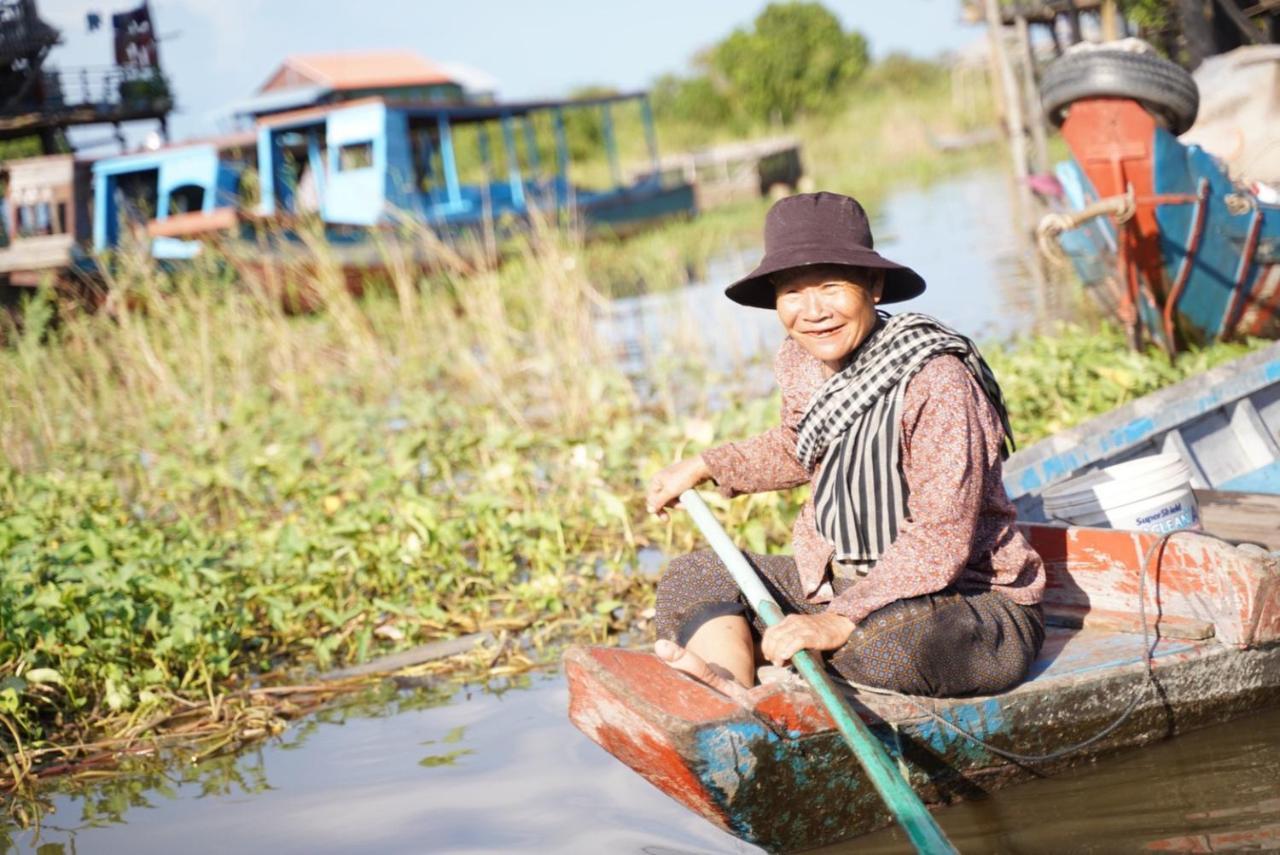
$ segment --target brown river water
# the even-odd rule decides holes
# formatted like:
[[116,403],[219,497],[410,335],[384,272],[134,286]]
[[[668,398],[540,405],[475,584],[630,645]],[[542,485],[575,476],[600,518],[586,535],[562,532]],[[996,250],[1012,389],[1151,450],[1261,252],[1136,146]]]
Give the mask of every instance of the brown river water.
[[[294,725],[283,735],[236,756],[193,765],[180,763],[50,797],[54,808],[38,830],[0,826],[0,851],[57,855],[101,853],[468,853],[525,852],[604,853],[736,853],[757,851],[692,815],[578,733],[567,720],[567,691],[561,674],[551,671],[518,681],[446,692],[414,689],[346,705]],[[1273,709],[939,811],[938,820],[962,852],[1141,852],[1280,851],[1280,710]],[[1062,316],[1067,301],[1034,284],[1010,219],[1006,181],[999,172],[978,172],[928,187],[891,194],[874,214],[878,249],[917,268],[932,287],[909,308],[934,314],[978,340],[1002,339]],[[781,336],[771,313],[736,309],[719,295],[722,285],[752,265],[758,253],[750,249],[713,265],[710,283],[692,286],[676,297],[650,296],[619,302],[605,323],[626,356],[640,360],[685,341],[672,330],[720,330],[708,346],[714,359],[727,365],[775,347]],[[909,852],[904,836],[890,829],[823,851],[828,853]]]
[[[12,851],[54,855],[247,852],[296,853],[633,853],[646,855],[758,852],[696,817],[597,747],[568,723],[566,685],[560,674],[544,674],[499,692],[475,688],[437,697],[406,691],[393,700],[332,711],[249,752],[199,767],[172,766],[164,773],[54,798],[56,809],[39,833],[10,831]],[[953,805],[935,814],[961,852],[1142,852],[1280,851],[1280,710],[1272,710],[1107,759],[1072,772],[1001,790],[985,800]],[[826,849],[823,853],[910,852],[903,836],[889,830]]]

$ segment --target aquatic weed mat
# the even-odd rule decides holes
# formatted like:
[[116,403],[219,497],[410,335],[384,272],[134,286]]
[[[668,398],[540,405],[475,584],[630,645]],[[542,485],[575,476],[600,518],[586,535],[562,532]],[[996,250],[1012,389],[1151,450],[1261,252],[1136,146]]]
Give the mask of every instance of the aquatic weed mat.
[[692,543],[686,529],[645,520],[636,500],[644,474],[716,435],[748,432],[777,414],[768,401],[699,418],[701,396],[669,391],[663,374],[689,363],[672,359],[646,379],[652,394],[641,397],[592,326],[600,299],[571,260],[573,248],[549,240],[501,269],[457,274],[400,265],[357,301],[332,260],[272,275],[306,275],[310,311],[296,314],[267,281],[247,280],[210,259],[188,270],[163,271],[135,257],[118,259],[110,308],[96,313],[60,311],[52,294],[39,293],[5,337],[1,439],[0,500],[9,511],[0,522],[0,728],[6,787],[153,735],[195,727],[247,737],[281,705],[267,689],[306,669],[319,671],[393,650],[472,632],[563,632],[582,640],[609,641],[652,601],[652,581],[629,571],[644,546],[677,551]]

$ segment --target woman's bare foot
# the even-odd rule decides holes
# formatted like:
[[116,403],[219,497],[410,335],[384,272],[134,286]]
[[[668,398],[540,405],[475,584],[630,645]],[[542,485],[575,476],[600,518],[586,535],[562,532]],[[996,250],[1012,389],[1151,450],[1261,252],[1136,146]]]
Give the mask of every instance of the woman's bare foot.
[[654,650],[657,657],[673,668],[686,674],[740,703],[747,703],[748,689],[732,677],[728,671],[714,664],[708,663],[695,653],[672,642],[664,639],[656,642]]

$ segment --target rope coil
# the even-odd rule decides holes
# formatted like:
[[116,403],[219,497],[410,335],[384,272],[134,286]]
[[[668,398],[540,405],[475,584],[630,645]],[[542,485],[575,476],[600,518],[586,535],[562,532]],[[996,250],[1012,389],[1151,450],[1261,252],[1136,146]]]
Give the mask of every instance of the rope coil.
[[1133,187],[1129,185],[1124,194],[1106,197],[1073,212],[1052,212],[1045,215],[1036,228],[1037,244],[1042,254],[1058,265],[1065,265],[1068,260],[1058,241],[1059,236],[1064,232],[1072,230],[1097,217],[1107,215],[1113,216],[1118,227],[1126,223],[1136,214],[1136,198]]

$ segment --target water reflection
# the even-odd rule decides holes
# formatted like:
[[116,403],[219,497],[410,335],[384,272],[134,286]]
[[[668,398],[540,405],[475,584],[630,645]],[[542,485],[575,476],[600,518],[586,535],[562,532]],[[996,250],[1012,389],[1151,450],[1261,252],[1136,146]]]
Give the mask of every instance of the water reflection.
[[574,730],[567,720],[567,689],[561,677],[535,676],[506,692],[470,689],[454,695],[408,692],[380,696],[316,717],[279,739],[233,759],[138,776],[79,794],[60,795],[42,833],[9,831],[16,852],[73,852],[188,853],[238,851],[297,853],[402,852],[755,852],[688,813]]
[[[937,814],[945,831],[963,852],[1064,852],[1101,853],[1144,851],[1185,852],[1280,851],[1280,710],[1270,710],[1214,728],[1179,736],[1074,772],[1013,787],[984,800],[955,805]],[[904,837],[894,830],[863,837],[853,844],[823,849],[823,853],[896,853],[910,850]]]
[[458,726],[451,730],[438,740],[434,739],[427,740],[422,744],[428,746],[445,746],[441,753],[432,753],[417,761],[419,765],[428,768],[439,766],[454,765],[459,759],[475,753],[472,748],[453,748],[449,750],[448,746],[452,746],[462,741],[466,731],[466,726]]
[[[56,810],[41,833],[7,831],[13,851],[47,854],[74,852],[189,853],[256,850],[289,853],[401,852],[730,853],[757,852],[686,811],[573,729],[566,717],[567,691],[562,676],[525,677],[505,691],[386,692],[309,720],[277,740],[234,758],[152,772],[55,798]],[[958,804],[936,814],[949,836],[964,852],[1275,851],[1280,844],[1280,711],[1271,711],[1213,729],[1192,733],[1065,775],[1016,786],[981,801]],[[908,852],[906,839],[892,829],[821,851],[832,853]],[[0,851],[7,851],[5,831],[0,830]]]

